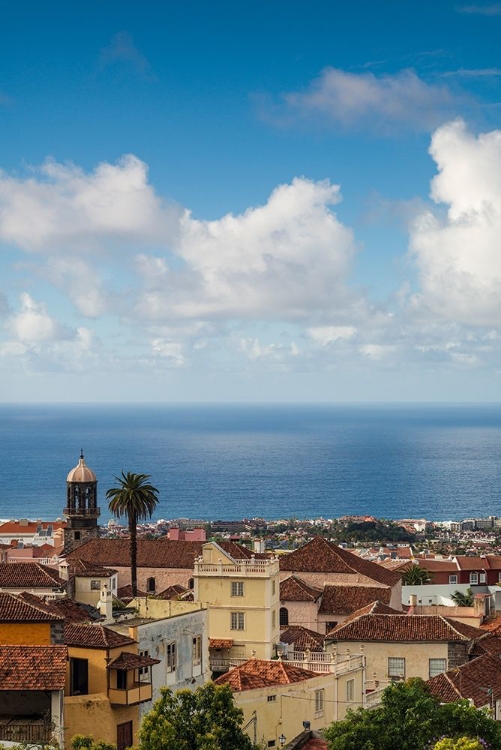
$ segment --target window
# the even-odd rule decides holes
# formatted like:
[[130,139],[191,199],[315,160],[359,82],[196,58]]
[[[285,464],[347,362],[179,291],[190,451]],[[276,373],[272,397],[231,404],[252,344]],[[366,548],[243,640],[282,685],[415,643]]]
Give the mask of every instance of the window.
[[270,748],[275,748],[276,746],[276,740],[269,740],[267,744],[267,747]]
[[121,690],[125,690],[127,687],[127,670],[117,669],[116,672],[117,689]]
[[[149,676],[149,673],[150,667],[146,666],[147,667],[140,667],[139,670],[139,676],[140,678],[144,676]],[[149,657],[149,650],[139,651],[139,655],[143,657]]]
[[234,597],[243,597],[244,595],[244,583],[242,582],[231,582],[231,596]]
[[480,583],[486,583],[486,574],[484,573],[480,573]]
[[320,689],[315,691],[315,716],[323,715],[324,709],[324,689]]
[[79,531],[75,531],[74,534],[74,539],[76,540],[80,540],[81,538],[81,532]]
[[271,624],[272,630],[275,630],[276,626],[276,610],[273,610],[272,613]]
[[501,572],[499,572],[498,575],[498,581],[501,582]]
[[268,695],[267,698],[267,702],[276,702],[277,696],[275,695]]
[[449,584],[457,584],[458,582],[458,576],[456,575],[451,575],[453,574],[449,575]]
[[168,672],[174,672],[177,667],[176,642],[172,642],[167,644],[166,649],[166,664]]
[[446,659],[440,659],[434,658],[429,660],[429,676],[430,678],[442,673],[446,672],[447,667],[447,663]]
[[70,658],[70,695],[88,695],[88,659]]
[[154,593],[156,589],[156,582],[154,577],[149,577],[147,580],[147,592],[150,593]]
[[192,643],[192,661],[193,665],[201,665],[202,649],[202,636],[194,636]]
[[281,607],[279,613],[279,618],[280,626],[288,626],[289,624],[289,620],[288,609],[284,607]]
[[474,585],[478,584],[478,573],[474,572],[472,572],[471,574],[470,572],[469,580],[470,584],[474,584]]
[[330,632],[331,630],[337,626],[338,622],[336,621],[327,621],[325,625],[325,630],[326,634]]
[[275,580],[272,580],[272,596],[275,596],[276,590],[276,584]]
[[192,590],[193,588],[194,590],[194,578],[190,578],[188,582],[188,589]]
[[355,683],[354,679],[351,679],[347,681],[346,686],[346,701],[349,703],[354,701],[354,683]]
[[388,675],[392,680],[405,678],[405,658],[389,657],[388,662]]
[[245,616],[243,612],[231,612],[231,630],[245,630]]
[[91,580],[90,585],[91,590],[100,590],[100,581],[98,580]]

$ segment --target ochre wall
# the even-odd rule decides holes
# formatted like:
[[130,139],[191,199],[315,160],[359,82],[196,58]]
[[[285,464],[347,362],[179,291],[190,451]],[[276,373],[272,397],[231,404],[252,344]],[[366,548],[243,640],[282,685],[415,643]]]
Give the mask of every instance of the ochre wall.
[[90,695],[66,697],[64,702],[65,744],[66,748],[71,748],[71,739],[77,734],[92,735],[96,740],[117,744],[117,725],[132,720],[133,722],[134,744],[137,745],[137,736],[139,711],[138,706],[115,708],[111,707],[106,693]]
[[0,623],[0,644],[5,645],[51,645],[51,627],[50,623]]

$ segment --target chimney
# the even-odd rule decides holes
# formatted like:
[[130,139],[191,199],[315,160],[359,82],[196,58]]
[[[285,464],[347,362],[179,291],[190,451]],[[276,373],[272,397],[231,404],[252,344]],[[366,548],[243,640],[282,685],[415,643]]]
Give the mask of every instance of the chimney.
[[103,584],[101,588],[99,601],[98,608],[101,614],[104,618],[104,623],[109,623],[113,621],[113,602],[112,591],[108,589],[107,585]]
[[67,581],[68,581],[69,577],[68,571],[69,569],[69,565],[64,559],[59,565],[59,576],[63,579]]
[[417,594],[411,594],[409,597],[409,603],[410,607],[407,614],[409,615],[417,613],[416,612],[418,599]]

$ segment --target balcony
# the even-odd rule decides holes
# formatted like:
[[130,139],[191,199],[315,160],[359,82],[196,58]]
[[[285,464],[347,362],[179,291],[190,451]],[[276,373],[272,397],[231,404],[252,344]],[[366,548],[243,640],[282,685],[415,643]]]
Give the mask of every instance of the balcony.
[[100,514],[100,507],[90,508],[77,508],[65,507],[63,510],[63,515],[67,516],[90,517],[90,518],[95,517],[97,518]]
[[194,563],[194,575],[204,577],[210,576],[217,577],[225,576],[234,577],[269,577],[278,574],[279,570],[279,562],[275,559],[257,559],[253,558],[246,560],[240,560],[234,564],[225,564],[222,562],[204,562],[201,557]]
[[108,692],[108,696],[111,704],[115,706],[130,706],[149,701],[152,699],[152,682],[134,682],[131,686],[125,689],[110,688]]

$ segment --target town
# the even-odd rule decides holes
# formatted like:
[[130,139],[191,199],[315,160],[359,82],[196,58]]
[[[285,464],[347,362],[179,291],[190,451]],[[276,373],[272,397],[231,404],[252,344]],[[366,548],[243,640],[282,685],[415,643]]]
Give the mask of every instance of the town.
[[[501,563],[498,535],[501,521],[495,517],[444,523],[407,519],[396,522],[360,516],[335,519],[265,521],[261,519],[208,523],[185,519],[138,524],[137,533],[121,524],[121,487],[106,492],[118,518],[99,528],[98,479],[82,455],[68,475],[63,518],[53,521],[10,520],[0,524],[0,743],[8,746],[57,744],[60,748],[75,747],[75,736],[123,749],[139,744],[166,693],[227,687],[241,716],[241,731],[252,747],[336,747],[335,736],[359,707],[367,715],[384,706],[388,689],[401,688],[417,677],[440,706],[465,699],[497,728],[501,717]],[[154,493],[145,475],[123,474],[122,489],[132,484],[150,500]]]

